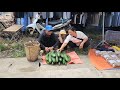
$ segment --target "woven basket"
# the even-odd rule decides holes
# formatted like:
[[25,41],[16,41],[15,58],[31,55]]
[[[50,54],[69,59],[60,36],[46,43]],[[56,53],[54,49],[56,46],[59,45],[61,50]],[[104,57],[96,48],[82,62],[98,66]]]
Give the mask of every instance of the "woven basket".
[[27,60],[33,62],[37,60],[38,58],[39,53],[40,49],[40,43],[36,41],[32,41],[34,42],[27,42],[24,44],[25,48],[25,49]]

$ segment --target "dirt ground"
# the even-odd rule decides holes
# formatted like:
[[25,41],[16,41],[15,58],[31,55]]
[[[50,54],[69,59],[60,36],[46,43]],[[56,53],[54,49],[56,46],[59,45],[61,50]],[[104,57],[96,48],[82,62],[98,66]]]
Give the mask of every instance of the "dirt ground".
[[67,66],[63,65],[59,66],[57,65],[53,66],[55,65],[45,65],[41,63],[41,65],[39,68],[39,62],[41,62],[41,59],[40,61],[38,60],[34,62],[30,62],[25,58],[27,57],[19,58],[1,58],[0,61],[0,78],[120,78],[120,69],[112,70],[101,70],[101,71],[96,69],[91,63],[87,55],[80,55],[80,59],[85,63],[81,64],[68,64]]

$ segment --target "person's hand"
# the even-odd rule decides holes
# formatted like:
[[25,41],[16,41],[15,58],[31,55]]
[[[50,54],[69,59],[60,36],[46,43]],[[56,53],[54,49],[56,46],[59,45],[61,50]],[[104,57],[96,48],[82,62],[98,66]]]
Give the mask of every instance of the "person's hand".
[[61,49],[57,49],[57,52],[61,52],[62,50]]
[[45,51],[48,52],[49,52],[49,48],[47,47],[45,47]]
[[59,50],[61,49],[57,49],[57,52],[61,51]]
[[49,47],[49,50],[52,51],[53,49],[53,47]]
[[84,44],[81,43],[79,47],[79,49],[82,49]]

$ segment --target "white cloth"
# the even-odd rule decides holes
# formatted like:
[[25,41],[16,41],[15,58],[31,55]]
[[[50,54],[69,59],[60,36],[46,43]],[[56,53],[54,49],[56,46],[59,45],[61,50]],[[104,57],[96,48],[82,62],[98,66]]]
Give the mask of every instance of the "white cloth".
[[35,19],[40,17],[41,16],[37,13],[35,17]]
[[17,18],[17,24],[19,25],[23,25],[24,27],[24,18]]
[[71,12],[63,12],[63,19],[70,19],[71,15]]
[[46,12],[42,12],[42,15],[43,19],[46,19]]
[[82,20],[83,27],[84,26],[85,26],[87,18],[87,13],[84,13]]
[[67,19],[70,19],[71,17],[71,12],[67,12],[66,15],[67,13]]
[[49,12],[49,18],[53,18],[53,12]]
[[[80,40],[79,40],[80,39],[84,39],[88,37],[84,34],[84,33],[80,31],[76,31],[77,35],[77,37],[76,38],[74,37],[69,34],[66,38],[64,42],[65,43],[69,43],[67,42],[72,41],[74,43],[78,43],[82,41]],[[78,39],[77,38],[80,38]]]
[[37,12],[33,12],[33,18],[35,19],[37,14],[39,13]]
[[76,25],[77,14],[74,16],[74,22]]
[[67,12],[63,12],[63,19],[67,19]]
[[83,13],[81,14],[80,15],[80,20],[79,24],[82,24],[82,21],[84,13]]
[[118,12],[118,19],[117,22],[118,20],[117,26],[120,26],[120,12]]

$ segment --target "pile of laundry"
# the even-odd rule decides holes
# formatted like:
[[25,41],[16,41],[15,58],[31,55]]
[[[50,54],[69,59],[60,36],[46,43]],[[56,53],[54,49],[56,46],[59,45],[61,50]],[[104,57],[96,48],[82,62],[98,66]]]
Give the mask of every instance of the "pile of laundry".
[[114,67],[120,67],[120,47],[116,46],[112,46],[104,45],[102,46],[97,49],[96,50],[95,52],[97,56],[100,56],[104,58],[108,63]]
[[105,45],[101,45],[96,48],[97,50],[104,51],[110,51],[115,52],[113,48],[109,45],[107,44],[103,44]]

